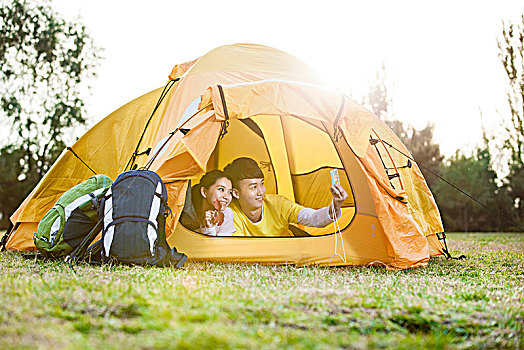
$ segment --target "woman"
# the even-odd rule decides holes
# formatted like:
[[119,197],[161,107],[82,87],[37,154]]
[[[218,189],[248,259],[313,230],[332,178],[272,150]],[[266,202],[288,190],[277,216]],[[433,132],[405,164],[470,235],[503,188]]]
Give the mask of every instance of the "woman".
[[236,231],[233,222],[233,211],[227,206],[231,203],[232,197],[232,184],[231,180],[227,178],[223,172],[219,170],[212,170],[204,175],[201,179],[199,183],[191,188],[192,203],[195,210],[196,218],[199,224],[198,232],[213,236],[231,236]]

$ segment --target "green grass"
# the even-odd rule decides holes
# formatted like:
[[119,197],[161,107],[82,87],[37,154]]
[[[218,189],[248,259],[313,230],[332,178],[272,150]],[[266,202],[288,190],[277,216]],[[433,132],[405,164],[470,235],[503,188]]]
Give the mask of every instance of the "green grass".
[[432,259],[428,267],[403,271],[388,271],[380,267],[347,267],[343,268],[246,265],[242,264],[188,263],[183,269],[77,265],[74,270],[62,262],[28,260],[15,253],[0,253],[1,276],[0,281],[0,348],[64,348],[68,349],[155,348],[213,348],[320,349],[343,348],[359,349],[376,348],[522,348],[524,315],[524,234],[448,234],[448,243],[453,255],[467,254],[468,260]]

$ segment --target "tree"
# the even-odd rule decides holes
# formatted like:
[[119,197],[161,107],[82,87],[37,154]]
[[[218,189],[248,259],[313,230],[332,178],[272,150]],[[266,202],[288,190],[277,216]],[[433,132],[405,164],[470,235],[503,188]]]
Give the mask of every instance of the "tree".
[[499,55],[507,76],[509,84],[509,90],[507,94],[510,111],[510,117],[506,124],[507,137],[504,144],[504,148],[510,151],[511,157],[510,164],[510,172],[507,178],[510,191],[514,204],[517,209],[517,221],[524,224],[524,56],[524,14],[522,14],[519,23],[509,23],[503,22],[502,38],[498,41]]
[[440,146],[434,142],[433,135],[434,125],[429,123],[427,125],[424,129],[418,130],[410,125],[406,126],[401,122],[397,120],[393,120],[391,121],[386,121],[386,123],[399,137],[408,149],[419,166],[430,188],[432,188],[433,184],[437,181],[434,174],[439,174],[441,165],[444,158],[440,152]]
[[521,17],[521,23],[503,23],[502,38],[497,42],[500,50],[499,54],[507,76],[510,88],[507,94],[511,115],[510,121],[506,127],[508,138],[506,142],[505,147],[511,150],[512,157],[511,164],[520,167],[524,162],[524,61],[523,57],[524,53],[524,13]]
[[363,97],[363,104],[370,106],[372,110],[375,115],[383,120],[387,120],[391,119],[390,112],[390,108],[392,104],[392,100],[388,94],[388,89],[386,85],[386,69],[383,63],[379,70],[376,71],[375,76],[369,87],[369,91],[367,95]]
[[3,186],[7,184],[20,193],[12,193],[16,198],[9,202],[1,201],[2,225],[7,223],[7,217],[47,171],[65,147],[64,137],[71,128],[86,123],[83,97],[88,89],[86,81],[95,76],[93,69],[97,66],[100,50],[96,47],[82,24],[75,22],[67,22],[53,11],[49,1],[2,0],[0,4],[0,65],[2,73],[0,77],[0,87],[2,94],[0,101],[0,108],[2,119],[11,125],[12,131],[0,150],[0,157],[4,166],[14,165],[10,171],[0,173],[0,182]]
[[388,89],[386,85],[386,70],[383,64],[380,70],[376,72],[375,78],[370,85],[369,92],[363,99],[363,103],[371,107],[375,115],[382,119],[395,133],[406,146],[420,166],[428,184],[431,187],[435,181],[435,176],[431,174],[432,172],[438,174],[440,165],[444,157],[440,154],[440,146],[434,142],[433,137],[434,126],[428,123],[424,129],[418,130],[411,125],[407,125],[394,117],[391,110],[392,101],[388,94]]
[[[513,208],[505,187],[498,187],[496,183],[497,175],[491,167],[491,157],[487,146],[477,149],[473,156],[467,156],[457,153],[441,166],[442,177],[490,208],[510,219],[513,214]],[[506,222],[499,219],[497,215],[484,208],[443,181],[438,181],[433,184],[432,190],[439,206],[445,227],[447,231],[501,231],[509,228]]]

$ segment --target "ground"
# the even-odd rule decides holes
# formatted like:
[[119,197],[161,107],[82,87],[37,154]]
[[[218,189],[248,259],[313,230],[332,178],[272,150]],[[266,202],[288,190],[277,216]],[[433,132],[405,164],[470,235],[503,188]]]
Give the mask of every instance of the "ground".
[[433,258],[427,267],[400,271],[388,271],[381,267],[346,267],[342,268],[277,266],[188,262],[183,269],[77,265],[73,268],[61,261],[50,262],[29,260],[16,253],[9,252],[0,254],[0,265],[3,272],[0,278],[0,347],[5,348],[238,348],[269,349],[292,348],[345,348],[356,349],[379,348],[524,348],[524,234],[448,234],[448,243],[453,255],[466,254],[467,260],[447,260],[443,257]]

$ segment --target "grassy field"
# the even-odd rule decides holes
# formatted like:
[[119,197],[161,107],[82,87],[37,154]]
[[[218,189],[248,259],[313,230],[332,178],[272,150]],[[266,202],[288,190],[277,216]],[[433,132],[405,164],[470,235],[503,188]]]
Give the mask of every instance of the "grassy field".
[[467,260],[432,259],[428,267],[404,271],[388,271],[380,267],[350,267],[344,268],[273,266],[207,263],[189,263],[182,269],[161,268],[76,266],[74,271],[64,263],[27,260],[14,253],[0,253],[0,265],[3,272],[0,281],[0,348],[7,348],[105,348],[224,348],[278,349],[283,348],[356,348],[514,348],[524,348],[524,234],[448,234],[448,244],[454,255],[467,254]]

